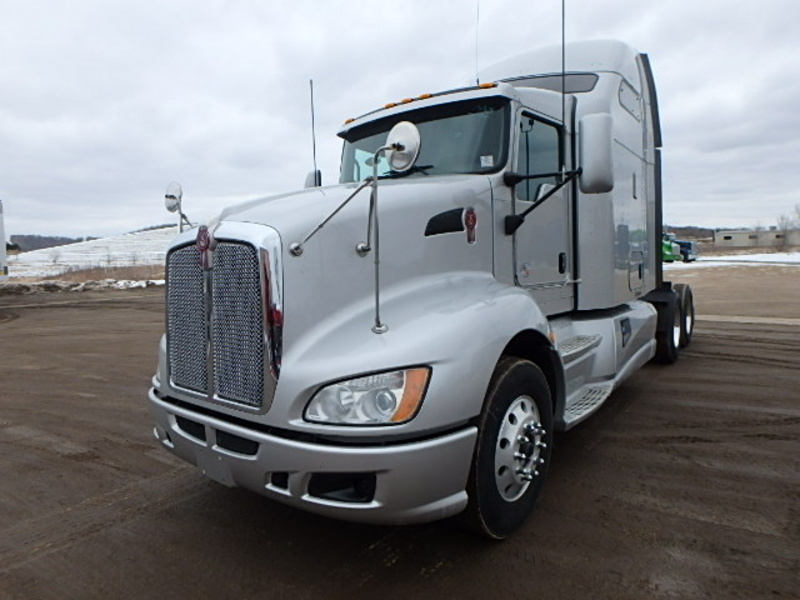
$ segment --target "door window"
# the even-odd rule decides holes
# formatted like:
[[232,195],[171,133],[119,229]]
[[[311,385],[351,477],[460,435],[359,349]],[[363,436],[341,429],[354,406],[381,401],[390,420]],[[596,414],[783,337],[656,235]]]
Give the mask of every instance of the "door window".
[[[520,122],[520,126],[517,159],[517,173],[524,176],[559,172],[561,167],[561,157],[559,129],[555,126],[535,118],[531,115],[523,113]],[[540,194],[541,186],[545,185],[554,186],[557,182],[557,177],[538,177],[521,181],[516,187],[516,196],[518,200],[535,201]]]

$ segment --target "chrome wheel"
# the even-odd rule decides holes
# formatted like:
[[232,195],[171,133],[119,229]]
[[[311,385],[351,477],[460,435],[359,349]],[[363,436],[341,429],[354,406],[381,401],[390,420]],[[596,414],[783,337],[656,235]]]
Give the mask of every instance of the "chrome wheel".
[[674,313],[674,321],[672,329],[673,343],[676,348],[680,347],[681,345],[683,321],[683,307],[681,307],[679,302],[677,309]]
[[502,419],[495,449],[495,480],[499,494],[506,501],[513,502],[523,495],[533,480],[540,475],[537,468],[545,461],[540,455],[547,444],[543,441],[546,432],[542,425],[536,403],[528,396],[520,396],[510,404]]

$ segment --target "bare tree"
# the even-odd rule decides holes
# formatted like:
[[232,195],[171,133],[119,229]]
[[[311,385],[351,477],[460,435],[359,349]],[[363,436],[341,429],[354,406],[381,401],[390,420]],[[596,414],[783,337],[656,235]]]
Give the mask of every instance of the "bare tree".
[[778,243],[776,244],[778,247],[785,248],[788,244],[789,234],[793,227],[793,220],[791,216],[784,214],[780,214],[777,220],[777,236],[779,236]]

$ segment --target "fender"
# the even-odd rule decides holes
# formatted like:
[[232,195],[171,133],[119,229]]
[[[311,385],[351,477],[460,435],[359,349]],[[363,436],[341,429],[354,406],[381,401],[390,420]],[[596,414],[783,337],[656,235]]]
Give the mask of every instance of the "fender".
[[[382,291],[382,314],[389,328],[385,334],[371,332],[373,306],[371,298],[331,313],[327,319],[298,340],[283,356],[283,369],[272,408],[265,418],[269,423],[325,434],[345,434],[349,437],[384,435],[406,436],[456,427],[465,424],[480,413],[491,375],[498,360],[514,341],[532,335],[546,341],[548,329],[547,320],[528,294],[522,289],[497,282],[490,273],[454,272],[445,277],[428,276],[410,280]],[[306,404],[320,387],[336,381],[409,366],[431,366],[432,374],[425,400],[417,417],[408,423],[386,427],[347,427],[318,425],[305,422],[302,417]]]

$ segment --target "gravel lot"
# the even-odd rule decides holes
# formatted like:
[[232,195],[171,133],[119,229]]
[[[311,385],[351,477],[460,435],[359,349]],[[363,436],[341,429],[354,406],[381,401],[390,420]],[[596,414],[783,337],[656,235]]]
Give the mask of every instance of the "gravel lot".
[[446,594],[461,598],[798,598],[800,591],[800,266],[796,267],[726,267],[682,271],[671,276],[693,286],[700,316],[693,343],[675,366],[648,365],[628,381],[593,418],[558,438],[549,479],[534,515],[513,539],[491,544],[462,532],[453,521],[403,528],[352,525],[304,514],[245,491],[220,487],[160,449],[152,438],[145,393],[155,366],[157,341],[163,328],[161,289],[0,296],[0,469],[0,599],[183,598],[439,598]]

